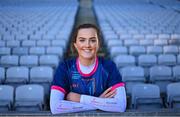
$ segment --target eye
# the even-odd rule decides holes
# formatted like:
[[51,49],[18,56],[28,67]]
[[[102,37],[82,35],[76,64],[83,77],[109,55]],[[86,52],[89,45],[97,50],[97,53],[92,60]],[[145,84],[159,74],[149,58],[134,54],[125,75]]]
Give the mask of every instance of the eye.
[[95,39],[91,39],[91,43],[92,42],[94,43],[98,41]]
[[85,41],[85,39],[81,39],[78,41],[83,42]]

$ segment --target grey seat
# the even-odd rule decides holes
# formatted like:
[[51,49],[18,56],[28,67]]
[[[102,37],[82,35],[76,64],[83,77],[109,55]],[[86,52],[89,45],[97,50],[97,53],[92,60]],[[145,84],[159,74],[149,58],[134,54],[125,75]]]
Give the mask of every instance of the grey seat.
[[166,90],[166,86],[174,80],[173,75],[172,77],[172,72],[171,67],[160,65],[156,65],[158,66],[154,66],[150,68],[150,82],[157,84],[160,88],[160,90],[161,94],[165,94]]
[[41,83],[46,82],[51,83],[51,82],[53,78],[53,71],[52,67],[46,66],[39,66],[35,67],[32,67],[30,70],[30,82],[33,83],[31,82],[35,83],[33,82],[37,83],[37,82]]
[[6,78],[5,82],[8,83],[16,84],[19,83],[17,84],[23,83],[27,83],[29,80],[29,69],[26,67],[22,66],[18,66],[16,67],[9,67],[6,72]]
[[153,54],[158,55],[163,53],[163,50],[161,46],[147,46],[147,54]]
[[177,64],[180,65],[180,54],[178,54],[177,57]]
[[138,58],[138,65],[145,67],[150,67],[157,64],[157,57],[155,55],[151,54],[142,54],[144,55],[140,55]]
[[0,112],[11,111],[12,109],[12,108],[14,101],[14,87],[7,85],[0,85]]
[[126,66],[128,67],[124,67],[121,69],[121,73],[123,82],[126,82],[126,90],[128,95],[131,95],[132,91],[134,85],[139,84],[141,84],[145,82],[146,81],[145,78],[144,73],[144,69],[142,67],[138,66]]
[[25,40],[23,41],[22,42],[22,47],[35,47],[36,46],[36,42],[33,40]]
[[16,40],[9,40],[6,42],[6,46],[12,48],[21,46],[20,45],[20,41]]
[[168,44],[168,41],[166,40],[159,39],[155,39],[154,41],[154,45],[157,46],[164,46]]
[[164,46],[163,49],[163,53],[166,54],[172,54],[177,55],[179,52],[178,47],[174,45],[167,45],[169,46]]
[[45,54],[45,47],[31,47],[29,51],[30,55],[41,55]]
[[180,66],[179,65],[175,65],[177,66],[174,66],[172,70],[173,70],[173,77],[176,79],[174,80],[178,82],[179,80],[180,82]]
[[127,46],[135,46],[139,45],[139,41],[134,39],[126,39],[128,40],[124,40],[124,45]]
[[50,46],[50,40],[38,40],[36,44],[37,44],[38,47],[42,47],[40,46],[45,47]]
[[4,40],[3,42],[1,39],[0,43],[0,47],[5,47],[6,44]]
[[66,41],[62,39],[63,40],[52,40],[52,46],[58,46],[63,47],[64,51],[66,48]]
[[154,45],[154,40],[152,39],[141,39],[139,43],[141,46],[149,46]]
[[9,47],[0,47],[0,56],[6,55],[10,55],[11,53],[11,48]]
[[25,66],[29,67],[38,66],[38,56],[36,55],[23,55],[25,56],[21,56],[20,59],[20,64],[21,66]]
[[60,57],[64,56],[63,55],[63,48],[62,47],[54,46],[52,47],[47,47],[46,50],[46,54],[58,55]]
[[0,83],[3,83],[5,79],[5,68],[1,67],[0,68]]
[[59,62],[59,57],[56,55],[41,55],[39,61],[39,62],[41,66],[45,65],[46,66],[57,67]]
[[28,55],[29,51],[30,50],[26,47],[15,47],[17,48],[13,48],[12,53],[14,55],[20,55],[18,56],[24,55]]
[[144,46],[130,46],[129,50],[129,54],[136,56],[138,56],[142,54],[145,54],[146,52],[146,50]]
[[160,54],[158,57],[158,64],[161,65],[172,66],[176,65],[176,56],[172,54]]
[[127,66],[134,66],[135,64],[135,57],[131,55],[119,55],[115,57],[114,60],[114,61],[119,68],[121,68]]
[[42,111],[44,108],[45,101],[44,100],[44,89],[41,85],[33,84],[29,84],[27,85],[22,85],[17,87],[15,93],[15,104],[14,106],[16,111],[27,111],[25,112],[29,111],[33,112],[38,111]]
[[161,96],[160,98],[160,90],[158,86],[153,84],[138,84],[134,86],[132,90],[132,99],[131,97],[132,108],[140,110],[155,110],[163,108]]
[[9,67],[14,66],[18,66],[19,62],[19,57],[16,55],[7,55],[5,56],[1,56],[1,58],[0,62],[3,67]]
[[176,82],[178,83],[172,83],[167,85],[167,102],[169,107],[172,108],[178,108],[179,110],[180,106],[180,90],[179,92],[180,88],[180,82]]
[[113,58],[119,55],[124,54],[128,54],[128,50],[127,47],[123,46],[114,46],[110,48],[110,54],[111,58]]

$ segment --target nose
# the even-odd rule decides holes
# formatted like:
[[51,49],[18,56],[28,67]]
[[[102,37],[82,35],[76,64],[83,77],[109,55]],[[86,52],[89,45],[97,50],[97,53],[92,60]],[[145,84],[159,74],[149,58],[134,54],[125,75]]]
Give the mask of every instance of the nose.
[[90,45],[90,40],[86,40],[86,47],[89,47]]

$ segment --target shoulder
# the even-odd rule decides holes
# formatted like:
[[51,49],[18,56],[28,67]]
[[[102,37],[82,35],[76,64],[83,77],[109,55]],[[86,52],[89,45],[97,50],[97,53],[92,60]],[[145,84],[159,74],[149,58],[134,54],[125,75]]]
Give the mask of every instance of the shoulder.
[[115,64],[111,59],[100,57],[98,57],[99,62],[105,67],[115,66]]
[[102,66],[106,69],[112,69],[113,66],[113,68],[117,66],[116,65],[111,59],[104,58],[102,57],[98,57],[99,63],[103,65]]
[[59,62],[59,67],[67,67],[67,69],[70,65],[71,66],[76,63],[76,58],[67,58],[69,59],[64,59]]

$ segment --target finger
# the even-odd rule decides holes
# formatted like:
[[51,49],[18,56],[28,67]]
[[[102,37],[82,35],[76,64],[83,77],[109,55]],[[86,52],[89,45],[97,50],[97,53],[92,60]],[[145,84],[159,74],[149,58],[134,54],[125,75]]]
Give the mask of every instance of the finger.
[[105,95],[109,92],[110,92],[112,87],[110,87],[104,91],[99,97],[104,98],[105,98]]
[[112,96],[110,95],[115,95],[116,94],[116,90],[113,90],[111,91],[105,95],[106,98]]
[[105,95],[109,92],[110,92],[112,87],[110,87],[104,91],[103,94]]
[[107,98],[113,98],[116,94],[116,92],[114,93]]

